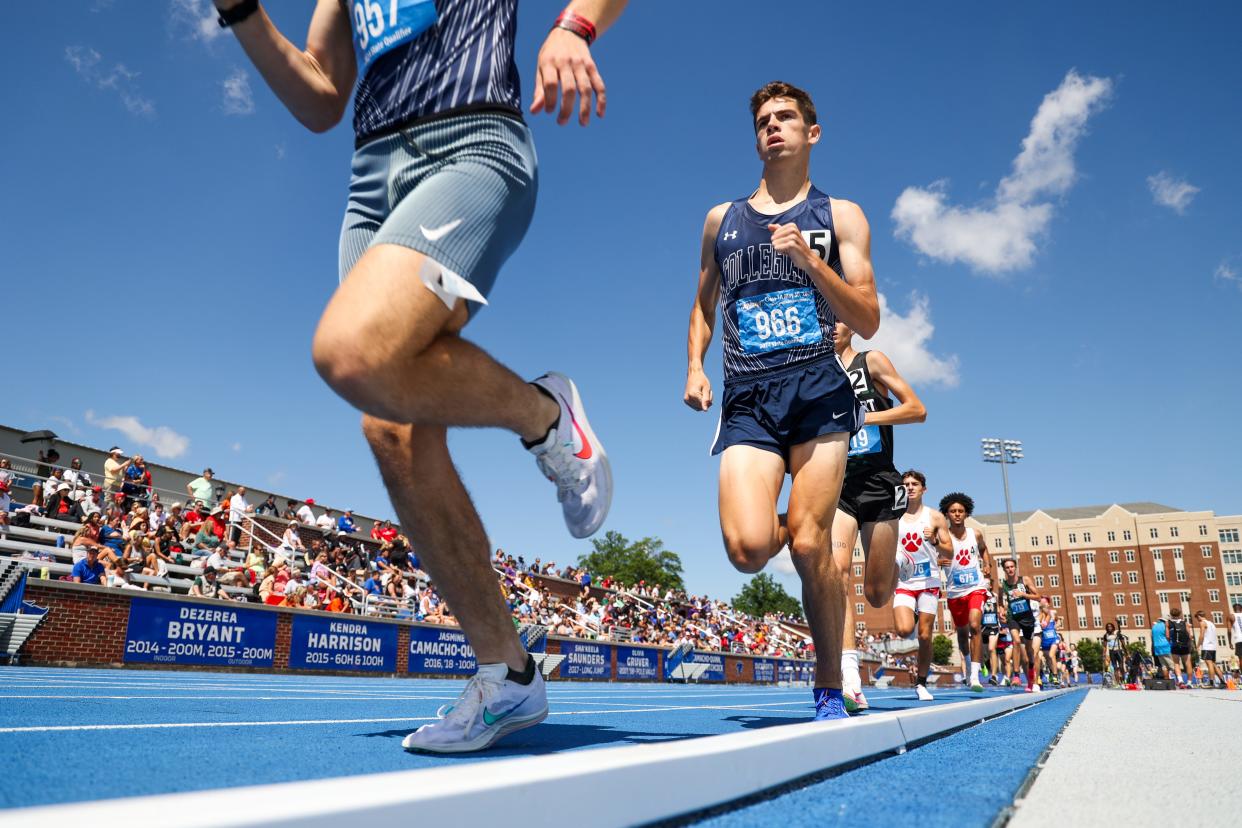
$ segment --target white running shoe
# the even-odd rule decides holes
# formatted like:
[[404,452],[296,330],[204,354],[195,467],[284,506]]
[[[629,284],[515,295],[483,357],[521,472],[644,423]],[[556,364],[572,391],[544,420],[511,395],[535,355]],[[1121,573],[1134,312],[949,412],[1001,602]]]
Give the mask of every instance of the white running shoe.
[[1031,686],[1031,692],[1041,692],[1041,685],[1037,682]]
[[561,414],[558,423],[543,442],[530,448],[542,473],[557,486],[557,499],[562,505],[564,519],[571,535],[577,538],[585,538],[598,531],[609,511],[613,490],[613,484],[609,461],[603,448],[591,429],[576,387],[567,376],[551,371],[532,382],[549,393],[559,403]]
[[919,701],[930,701],[934,700],[934,696],[930,692],[925,685],[918,684],[920,685],[916,685],[916,694]]
[[843,690],[843,698],[846,711],[849,715],[855,715],[864,712],[869,709],[869,704],[861,689],[857,690]]
[[461,753],[485,749],[507,734],[542,722],[548,714],[545,682],[537,668],[531,685],[523,685],[506,679],[509,668],[505,663],[479,665],[478,672],[470,680],[456,702],[439,710],[439,720],[422,726],[405,737],[402,744],[406,750],[436,753]]

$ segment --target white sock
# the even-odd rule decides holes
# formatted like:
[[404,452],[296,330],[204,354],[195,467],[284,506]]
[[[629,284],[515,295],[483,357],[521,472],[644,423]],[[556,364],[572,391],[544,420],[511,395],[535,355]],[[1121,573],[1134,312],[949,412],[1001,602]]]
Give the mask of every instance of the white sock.
[[979,683],[979,669],[980,665],[977,663],[972,663],[970,667],[970,679],[972,684],[975,684]]
[[969,674],[973,668],[972,661],[969,656],[963,656],[963,663],[965,671]]
[[862,684],[859,665],[859,655],[857,649],[842,650],[841,664],[843,689],[854,691],[860,691]]

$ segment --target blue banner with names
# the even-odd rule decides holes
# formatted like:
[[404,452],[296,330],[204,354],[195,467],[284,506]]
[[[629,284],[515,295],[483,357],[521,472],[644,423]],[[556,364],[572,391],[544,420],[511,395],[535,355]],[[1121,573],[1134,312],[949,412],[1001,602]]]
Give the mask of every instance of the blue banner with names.
[[723,653],[703,653],[695,652],[691,662],[701,664],[708,664],[707,668],[700,676],[699,681],[725,681],[725,658]]
[[584,642],[560,641],[560,651],[564,658],[559,667],[562,678],[611,678],[611,645]]
[[385,672],[396,672],[398,626],[369,620],[363,621],[352,617],[330,618],[297,614],[293,620],[289,659],[289,668],[295,669],[359,670]]
[[223,603],[217,606],[135,597],[131,602],[123,661],[133,663],[186,664],[220,666],[272,667],[273,663],[277,617],[276,613],[232,607]]
[[477,672],[477,659],[463,632],[455,628],[410,627],[408,672],[419,674],[471,675]]
[[770,659],[753,659],[753,674],[755,683],[772,683],[776,681],[776,662]]
[[616,678],[620,680],[652,680],[660,677],[659,666],[659,649],[625,646],[616,646],[617,673]]

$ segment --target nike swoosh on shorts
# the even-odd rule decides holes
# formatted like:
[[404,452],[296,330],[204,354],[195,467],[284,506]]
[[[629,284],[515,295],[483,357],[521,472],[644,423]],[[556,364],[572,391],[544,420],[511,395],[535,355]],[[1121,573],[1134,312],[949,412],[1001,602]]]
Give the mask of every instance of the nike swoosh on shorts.
[[456,229],[462,222],[460,218],[432,229],[419,225],[420,230],[426,239],[434,242]]

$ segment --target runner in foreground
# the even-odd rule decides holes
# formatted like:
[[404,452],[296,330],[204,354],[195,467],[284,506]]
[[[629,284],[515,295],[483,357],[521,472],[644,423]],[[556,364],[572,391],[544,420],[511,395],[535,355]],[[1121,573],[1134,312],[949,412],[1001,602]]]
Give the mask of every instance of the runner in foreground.
[[[844,474],[849,436],[862,426],[863,411],[834,352],[834,327],[838,318],[864,337],[874,336],[879,324],[879,307],[870,259],[868,223],[858,205],[828,196],[809,182],[809,154],[822,135],[812,100],[806,92],[783,82],[772,82],[751,96],[752,125],[763,170],[759,185],[752,195],[712,207],[706,218],[701,245],[701,270],[689,324],[687,381],[683,400],[693,409],[705,412],[712,403],[712,388],[702,365],[715,326],[718,302],[722,318],[725,380],[720,425],[712,453],[720,455],[719,509],[724,544],[730,560],[739,571],[756,573],[787,543],[803,585],[803,600],[816,651],[816,719],[845,718],[840,666],[847,574],[830,553],[831,529]],[[787,472],[793,477],[787,520],[777,515],[777,501]]]
[[970,689],[981,693],[983,689],[979,676],[982,652],[981,630],[982,626],[982,607],[988,593],[989,581],[984,572],[993,572],[991,557],[982,534],[965,525],[966,520],[973,512],[974,504],[970,496],[955,491],[940,500],[940,510],[948,519],[950,536],[953,548],[947,580],[948,605],[957,634],[958,643],[964,659]]
[[[1003,576],[999,585],[999,593],[1003,598],[1009,630],[1013,639],[1014,661],[1015,670],[1025,669],[1027,693],[1038,689],[1036,682],[1038,667],[1033,639],[1036,624],[1034,607],[1031,602],[1041,599],[1028,576],[1018,576],[1016,560],[1008,557],[1002,564]],[[1019,632],[1021,637],[1022,647],[1017,646]]]
[[920,701],[930,701],[934,698],[926,685],[932,659],[934,626],[940,600],[940,567],[942,559],[947,561],[953,549],[944,515],[926,506],[922,501],[926,491],[926,479],[922,472],[913,469],[904,473],[902,480],[907,499],[905,512],[899,520],[899,575],[893,603],[894,623],[898,636],[907,637],[917,628],[918,645],[916,685],[916,695]]
[[[406,749],[456,753],[486,748],[506,733],[538,723],[548,715],[544,684],[517,636],[490,567],[488,537],[449,455],[446,432],[452,426],[497,427],[517,433],[555,487],[571,535],[585,538],[603,524],[613,490],[608,462],[586,419],[576,388],[568,378],[552,372],[528,384],[458,334],[483,305],[503,263],[519,244],[531,220],[538,183],[532,135],[522,120],[514,46],[517,0],[405,0],[381,5],[318,0],[303,50],[283,36],[255,0],[215,0],[222,24],[230,26],[263,78],[295,117],[312,131],[323,132],[341,121],[355,87],[352,177],[340,242],[339,285],[319,322],[312,349],[316,368],[333,390],[364,413],[362,426],[403,527],[478,657],[479,669],[445,717],[405,737]],[[540,49],[531,111],[559,109],[558,122],[566,123],[575,110],[580,124],[604,113],[605,89],[587,47],[620,15],[625,0],[571,0]]]
[[[843,321],[835,326],[835,353],[845,369],[855,396],[865,407],[864,426],[850,439],[845,475],[838,507],[832,526],[832,548],[836,567],[848,573],[853,550],[861,531],[864,560],[864,593],[869,603],[878,609],[889,604],[897,579],[895,560],[897,551],[899,518],[907,512],[907,491],[893,462],[893,425],[925,422],[926,410],[920,399],[882,351],[857,351],[852,347],[853,332]],[[842,662],[843,692],[847,713],[861,712],[870,706],[863,694],[852,602],[846,598]],[[895,407],[889,392],[899,400]]]

